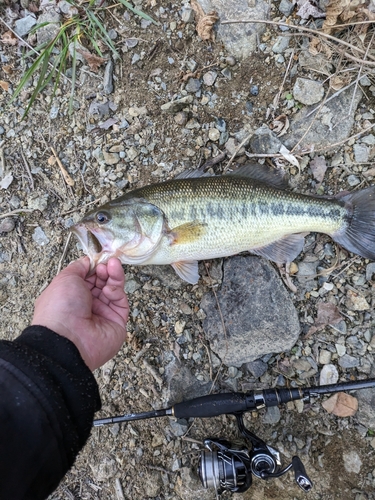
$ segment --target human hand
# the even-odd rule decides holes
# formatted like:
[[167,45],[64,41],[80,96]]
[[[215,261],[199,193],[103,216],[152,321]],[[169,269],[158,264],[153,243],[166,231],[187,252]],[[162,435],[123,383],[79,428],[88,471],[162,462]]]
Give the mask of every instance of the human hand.
[[128,301],[124,289],[125,276],[120,261],[112,257],[107,264],[99,264],[92,276],[86,278],[90,265],[88,257],[84,257],[72,263],[57,275],[36,301],[32,325],[39,325],[47,327],[72,341],[78,349],[84,361],[92,371],[102,365],[116,354],[121,347],[126,338],[126,327],[129,311]]

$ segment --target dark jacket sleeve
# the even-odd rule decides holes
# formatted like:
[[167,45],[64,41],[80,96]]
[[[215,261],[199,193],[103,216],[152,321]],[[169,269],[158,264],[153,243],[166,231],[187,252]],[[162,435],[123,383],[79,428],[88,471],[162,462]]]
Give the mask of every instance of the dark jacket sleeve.
[[57,486],[64,475],[72,465],[78,452],[84,445],[90,433],[94,412],[100,409],[100,399],[97,384],[91,372],[82,359],[76,346],[67,339],[44,327],[33,326],[28,328],[14,341],[0,341],[0,500],[29,500],[45,499]]

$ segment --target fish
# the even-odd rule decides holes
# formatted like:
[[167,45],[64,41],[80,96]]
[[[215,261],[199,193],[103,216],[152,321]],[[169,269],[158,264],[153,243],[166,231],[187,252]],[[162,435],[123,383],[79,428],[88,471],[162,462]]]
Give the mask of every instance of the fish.
[[293,261],[303,249],[305,235],[310,232],[325,233],[345,249],[368,259],[375,260],[375,186],[350,193],[346,192],[335,197],[321,197],[292,192],[286,188],[287,184],[279,171],[250,163],[229,174],[209,176],[196,169],[177,178],[135,189],[91,211],[72,227],[72,231],[78,237],[84,252],[90,257],[90,268],[94,269],[99,263],[105,263],[112,257],[117,257],[123,264],[136,265],[171,265],[179,276],[188,283],[195,284],[199,281],[198,261],[230,256],[246,251],[266,258],[280,264]]

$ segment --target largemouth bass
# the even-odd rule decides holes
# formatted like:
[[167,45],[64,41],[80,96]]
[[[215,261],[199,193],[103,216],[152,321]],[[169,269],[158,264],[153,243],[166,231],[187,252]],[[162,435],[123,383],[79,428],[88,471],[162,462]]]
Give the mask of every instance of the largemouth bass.
[[304,195],[284,190],[276,176],[248,165],[229,175],[192,178],[188,177],[151,185],[132,191],[90,212],[71,229],[79,239],[84,251],[90,258],[92,270],[97,264],[107,262],[111,256],[118,257],[122,263],[134,265],[171,264],[181,278],[193,284],[199,280],[198,261],[232,255],[245,251],[260,255],[278,263],[290,262],[303,250],[304,235],[311,231],[324,233],[348,250],[375,261],[375,186],[332,199]]

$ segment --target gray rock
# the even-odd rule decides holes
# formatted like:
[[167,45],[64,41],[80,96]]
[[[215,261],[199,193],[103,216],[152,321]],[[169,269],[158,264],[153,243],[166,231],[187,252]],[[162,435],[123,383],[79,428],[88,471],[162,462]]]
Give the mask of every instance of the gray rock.
[[369,263],[366,267],[366,281],[370,281],[372,278],[373,274],[375,274],[375,263]]
[[338,362],[338,363],[342,368],[346,369],[353,368],[359,366],[359,360],[356,358],[347,354],[343,354],[345,355],[341,356]]
[[189,78],[189,79],[185,87],[185,90],[190,93],[195,93],[199,91],[201,87],[201,82],[199,79],[193,78]]
[[189,95],[179,99],[174,100],[164,104],[161,106],[161,110],[167,112],[172,113],[176,113],[186,107],[193,102],[193,96]]
[[369,158],[369,152],[368,147],[364,144],[360,144],[356,143],[353,147],[355,161],[358,163],[364,163],[368,162]]
[[0,135],[3,135],[5,133],[5,129],[1,126],[0,127]]
[[[351,104],[353,97],[353,89],[350,88],[344,91],[333,99],[325,104],[324,108],[326,111],[325,116],[331,114],[332,117],[329,123],[323,119],[324,115],[320,115],[314,122],[309,131],[301,142],[301,148],[313,145],[320,148],[328,147],[332,144],[345,140],[350,134],[354,121],[355,111],[361,99],[361,92],[357,90],[353,102],[353,113],[348,118],[348,110]],[[315,116],[315,112],[307,116],[314,108],[306,107],[297,113],[290,123],[290,129],[287,134],[283,137],[283,142],[288,149],[292,149],[302,137],[311,123]]]
[[[265,26],[260,23],[254,24],[249,23],[243,24],[231,24],[227,25],[219,23],[217,27],[217,39],[223,43],[227,51],[239,60],[247,59],[257,48],[257,42],[260,34],[264,32]],[[270,8],[270,3],[264,0],[257,0],[255,3],[254,0],[198,0],[198,2],[206,13],[212,11],[216,11],[221,21],[229,19],[268,19]]]
[[279,5],[279,11],[283,14],[288,17],[292,12],[294,8],[294,4],[288,0],[281,0],[280,4]]
[[276,406],[272,406],[274,407],[268,407],[265,414],[262,419],[264,424],[275,424],[279,422],[281,417],[280,409]]
[[366,74],[365,76],[361,77],[361,79],[359,81],[362,86],[371,86],[371,81]]
[[224,320],[225,332],[223,332],[221,317],[219,313],[215,296],[211,292],[204,295],[201,305],[206,314],[203,325],[206,336],[210,342],[211,349],[220,357],[227,366],[233,365],[238,367],[245,363],[255,360],[269,353],[276,353],[289,350],[295,344],[300,331],[300,327],[296,310],[288,294],[276,272],[268,261],[252,256],[238,256],[230,259],[224,263],[224,276],[221,289],[217,291],[217,297]]
[[274,53],[281,54],[288,48],[290,40],[290,37],[285,36],[279,36],[276,41],[272,48],[272,50]]
[[56,37],[59,31],[60,27],[60,22],[61,18],[60,14],[53,9],[50,9],[38,17],[38,24],[45,23],[49,23],[37,30],[37,38],[38,44],[42,44],[47,43]]
[[174,436],[178,437],[183,436],[186,432],[188,427],[188,423],[186,419],[182,419],[174,420],[176,419],[171,419],[169,423],[169,425],[174,435]]
[[37,227],[36,227],[33,233],[32,238],[38,245],[43,246],[47,245],[49,243],[49,239],[48,238],[41,227],[39,226]]
[[207,71],[203,76],[203,80],[204,84],[208,86],[212,86],[215,82],[217,77],[217,72],[215,71]]
[[193,9],[189,8],[190,7],[186,7],[182,9],[181,16],[182,21],[186,23],[192,23],[194,20],[194,13]]
[[282,143],[272,131],[264,124],[263,126],[257,129],[253,135],[250,140],[250,148],[253,153],[262,154],[269,153],[271,154],[278,153],[282,144]]
[[347,181],[349,185],[353,187],[361,183],[360,179],[358,177],[352,174],[348,176]]
[[369,145],[375,145],[375,135],[371,134],[365,136],[360,139],[360,142]]
[[103,92],[106,94],[110,94],[112,93],[114,89],[113,80],[113,76],[114,64],[112,60],[109,60],[107,64],[104,72],[103,83]]
[[12,231],[15,227],[15,225],[14,218],[10,217],[6,217],[8,218],[0,219],[0,233],[8,233]]
[[15,23],[14,31],[21,37],[22,37],[28,34],[33,27],[34,26],[35,26],[37,22],[35,17],[31,15],[27,15],[26,17],[16,20]]
[[326,385],[333,384],[337,383],[337,382],[339,378],[339,374],[337,369],[335,365],[331,364],[327,364],[325,365],[324,365],[320,373],[320,385]]
[[343,453],[343,457],[344,467],[345,468],[347,472],[352,473],[358,474],[360,471],[362,464],[362,462],[358,454],[355,450],[349,450],[351,451],[346,451]]
[[163,392],[163,398],[168,406],[179,402],[208,394],[212,386],[212,382],[203,383],[193,376],[189,368],[176,358],[174,356],[165,369],[164,377],[168,387]]
[[[355,394],[359,404],[357,414],[356,412],[356,417],[359,422],[367,428],[375,429],[375,388],[367,388],[369,389],[358,390]],[[369,375],[369,378],[375,378],[375,366],[373,366],[372,371]]]
[[311,105],[317,103],[321,101],[324,95],[324,89],[323,85],[319,82],[299,77],[296,80],[293,90],[293,95],[295,99],[303,104],[307,105]]
[[249,362],[244,365],[245,367],[254,377],[259,378],[267,371],[268,367],[268,365],[260,359],[259,359]]

